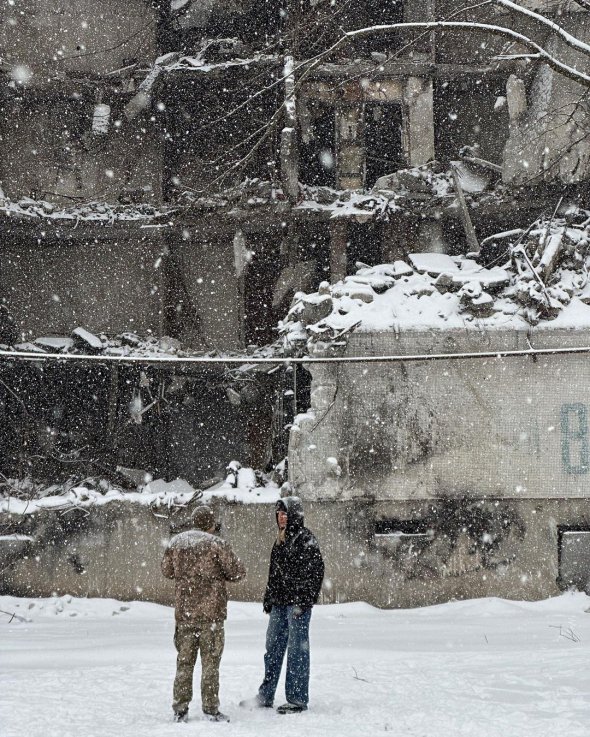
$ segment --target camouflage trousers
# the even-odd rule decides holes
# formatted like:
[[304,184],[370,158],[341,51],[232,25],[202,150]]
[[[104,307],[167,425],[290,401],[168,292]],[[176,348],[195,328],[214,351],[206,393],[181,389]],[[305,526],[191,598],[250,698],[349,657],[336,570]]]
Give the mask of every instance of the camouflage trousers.
[[174,637],[174,642],[177,652],[177,666],[173,692],[173,708],[175,712],[181,712],[188,708],[193,696],[193,673],[198,654],[201,653],[201,696],[203,712],[207,714],[216,714],[219,709],[219,667],[224,645],[224,622],[201,621],[189,624],[177,624]]

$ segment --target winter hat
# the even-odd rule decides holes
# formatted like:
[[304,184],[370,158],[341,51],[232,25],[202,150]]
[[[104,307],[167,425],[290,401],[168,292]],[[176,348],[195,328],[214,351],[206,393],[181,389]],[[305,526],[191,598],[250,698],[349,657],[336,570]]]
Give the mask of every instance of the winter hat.
[[204,531],[208,531],[215,526],[215,517],[211,509],[205,505],[201,505],[196,508],[191,517],[192,524],[194,528]]

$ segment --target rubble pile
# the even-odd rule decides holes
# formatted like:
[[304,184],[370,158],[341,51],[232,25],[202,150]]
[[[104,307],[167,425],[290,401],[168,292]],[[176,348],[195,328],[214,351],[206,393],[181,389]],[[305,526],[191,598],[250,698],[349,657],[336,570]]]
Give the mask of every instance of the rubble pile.
[[525,329],[529,327],[590,328],[590,212],[576,208],[561,217],[540,219],[525,230],[515,230],[495,235],[483,241],[480,253],[457,256],[435,253],[412,253],[403,261],[372,266],[357,262],[357,272],[332,285],[322,281],[317,292],[311,294],[297,293],[285,319],[278,324],[286,352],[340,353],[346,345],[348,335],[355,330],[371,332],[411,330],[477,329]]
[[416,194],[420,193],[430,196],[445,196],[453,193],[453,182],[451,172],[436,160],[427,164],[411,168],[401,169],[394,173],[379,178],[371,190],[375,192],[384,191],[406,194],[412,193]]
[[[149,473],[141,472],[141,481],[133,482],[132,470],[118,467],[120,484],[108,478],[89,476],[85,477],[75,476],[60,484],[45,484],[28,479],[4,479],[0,486],[0,515],[7,514],[16,518],[34,515],[41,510],[57,512],[101,506],[115,502],[131,503],[158,509],[174,511],[196,502],[211,504],[215,499],[247,503],[276,502],[280,493],[276,472],[271,475],[267,475],[257,470],[240,467],[240,472],[234,483],[231,478],[214,478],[201,484],[201,488],[196,488],[180,477],[168,482],[163,479],[153,479]],[[15,532],[23,528],[15,527]]]
[[453,173],[455,169],[458,182],[468,201],[474,196],[494,189],[497,176],[482,167],[467,160],[451,162],[451,169],[436,161],[420,166],[404,169],[378,179],[370,192],[358,190],[348,190],[340,191],[323,186],[317,187],[301,185],[301,193],[302,199],[295,208],[303,210],[330,210],[333,218],[354,216],[360,220],[374,217],[387,220],[390,214],[402,211],[415,212],[426,205],[430,207],[453,207],[456,197],[456,185]]
[[[0,194],[0,214],[25,220],[38,219],[75,223],[82,222],[108,224],[119,222],[149,222],[171,217],[179,209],[189,208],[196,211],[208,211],[228,208],[249,209],[271,205],[288,208],[287,199],[278,181],[256,178],[245,178],[242,182],[218,192],[196,192],[178,182],[174,205],[157,207],[143,201],[148,193],[133,190],[122,194],[117,203],[94,201],[64,207],[46,200],[24,197],[15,202]],[[371,191],[357,190],[337,190],[323,186],[300,185],[300,198],[294,209],[301,210],[329,211],[332,217],[356,217],[360,220],[376,218],[388,220],[389,214],[405,210],[411,213],[424,207],[453,206],[456,196],[456,190],[451,170],[434,161],[424,165],[401,170],[378,179]],[[478,167],[463,161],[452,162],[457,172],[461,187],[468,200],[479,194],[490,191],[493,177]]]
[[[97,355],[131,357],[163,357],[168,356],[181,358],[230,356],[241,357],[246,361],[250,357],[272,357],[280,354],[281,346],[277,343],[245,351],[223,352],[213,350],[207,351],[200,351],[188,348],[175,338],[167,336],[141,336],[133,332],[126,332],[116,336],[108,336],[104,334],[94,334],[80,326],[72,331],[70,336],[43,336],[11,346],[14,350],[28,353]],[[0,344],[0,349],[7,350],[9,346]]]
[[124,204],[109,204],[105,202],[91,202],[63,208],[44,200],[38,200],[26,197],[15,202],[5,198],[0,199],[0,212],[6,216],[30,219],[37,218],[41,219],[80,222],[86,221],[90,222],[111,223],[118,221],[150,221],[165,215],[166,211],[160,210],[149,204],[144,203]]

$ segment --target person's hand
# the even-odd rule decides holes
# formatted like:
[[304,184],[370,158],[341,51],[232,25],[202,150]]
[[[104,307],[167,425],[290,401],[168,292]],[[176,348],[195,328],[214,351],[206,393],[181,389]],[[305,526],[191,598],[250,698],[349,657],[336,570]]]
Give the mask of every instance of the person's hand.
[[308,605],[298,604],[293,606],[293,617],[296,619],[300,618],[306,612],[312,607]]
[[264,602],[263,605],[263,610],[265,614],[270,614],[272,609],[272,604],[268,603],[269,602]]

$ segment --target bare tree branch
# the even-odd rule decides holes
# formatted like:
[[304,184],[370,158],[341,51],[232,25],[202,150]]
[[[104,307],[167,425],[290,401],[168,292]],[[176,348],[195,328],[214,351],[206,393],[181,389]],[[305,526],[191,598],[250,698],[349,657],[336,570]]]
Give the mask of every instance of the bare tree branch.
[[516,4],[510,0],[495,0],[496,3],[522,15],[529,17],[551,29],[555,33],[561,37],[564,42],[573,48],[581,51],[586,54],[590,53],[590,45],[578,39],[564,30],[560,25],[540,14]]
[[[530,38],[523,34],[506,27],[493,24],[465,21],[431,21],[429,22],[413,22],[373,26],[347,32],[335,43],[321,54],[307,67],[305,74],[309,73],[346,43],[353,39],[360,38],[370,35],[400,30],[422,29],[427,30],[479,30],[513,39],[532,49],[552,68],[573,80],[588,85],[590,81],[590,75],[578,70],[559,60]],[[576,39],[578,48],[590,57],[590,46]]]

